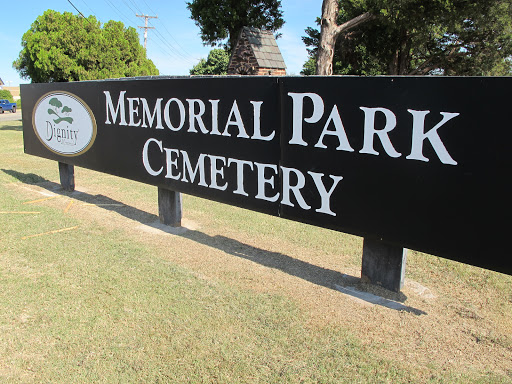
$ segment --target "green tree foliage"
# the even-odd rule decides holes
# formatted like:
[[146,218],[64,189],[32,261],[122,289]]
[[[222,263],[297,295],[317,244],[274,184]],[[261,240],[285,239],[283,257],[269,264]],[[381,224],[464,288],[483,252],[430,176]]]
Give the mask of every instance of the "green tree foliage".
[[[339,36],[336,43],[333,67],[333,74],[370,75],[423,75],[432,74],[455,75],[506,75],[511,73],[512,37],[512,0],[482,0],[476,1],[459,0],[342,0],[339,6],[338,25],[369,11],[376,17],[348,32]],[[309,48],[310,58],[304,65],[302,74],[314,74],[314,65],[320,34],[317,29],[309,27],[303,40]]]
[[215,46],[225,39],[229,39],[227,46],[229,51],[234,45],[240,30],[245,26],[258,28],[268,30],[275,32],[281,28],[284,23],[280,0],[192,0],[191,2],[187,2],[187,6],[191,13],[191,17],[199,28],[202,41],[206,45]]
[[43,15],[38,17],[22,38],[22,49],[17,60],[13,63],[13,67],[20,73],[21,77],[30,79],[34,82],[57,82],[154,75],[158,75],[158,71],[152,61],[146,58],[146,52],[139,42],[137,31],[131,27],[127,28],[120,22],[110,21],[103,25],[92,16],[86,18],[67,12],[62,14],[52,10],[47,10]]
[[8,90],[0,90],[0,99],[5,99],[9,100],[9,102],[13,103],[14,101],[13,97],[10,91]]
[[209,53],[207,59],[201,59],[199,63],[193,67],[190,71],[190,75],[226,75],[230,57],[228,52],[224,49],[212,49]]

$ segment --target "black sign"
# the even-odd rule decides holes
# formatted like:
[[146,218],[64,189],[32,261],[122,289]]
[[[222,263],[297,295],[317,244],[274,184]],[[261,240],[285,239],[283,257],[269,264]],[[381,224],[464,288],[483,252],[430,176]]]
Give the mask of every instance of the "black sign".
[[24,140],[27,153],[286,218],[362,236],[380,239],[390,243],[510,274],[512,267],[505,236],[511,214],[510,151],[511,136],[506,91],[512,84],[511,78],[382,77],[374,78],[340,77],[227,77],[223,78],[167,78],[22,85]]

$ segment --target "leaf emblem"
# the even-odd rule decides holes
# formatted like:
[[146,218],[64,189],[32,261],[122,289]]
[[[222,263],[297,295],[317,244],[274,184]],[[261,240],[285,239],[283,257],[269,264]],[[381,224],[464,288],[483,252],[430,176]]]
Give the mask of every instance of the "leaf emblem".
[[69,115],[69,113],[73,111],[70,107],[66,106],[64,106],[60,100],[56,97],[51,98],[48,104],[54,107],[54,109],[50,108],[48,110],[48,114],[50,115],[54,115],[57,117],[56,118],[52,120],[57,124],[58,124],[64,121],[69,123],[70,124],[74,123],[73,122],[73,118],[69,116],[62,116],[59,114],[65,114]]

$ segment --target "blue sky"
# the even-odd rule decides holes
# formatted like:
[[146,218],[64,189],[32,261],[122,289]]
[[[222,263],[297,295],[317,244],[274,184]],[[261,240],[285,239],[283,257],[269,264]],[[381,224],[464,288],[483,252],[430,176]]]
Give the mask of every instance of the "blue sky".
[[[148,57],[152,60],[163,75],[188,75],[190,69],[202,58],[206,58],[211,47],[203,45],[199,36],[199,29],[191,19],[184,0],[70,0],[85,16],[94,15],[103,23],[109,20],[117,20],[137,29],[143,43],[143,30],[136,27],[144,25],[144,20],[135,16],[137,14],[158,15],[158,19],[150,19],[150,25],[157,29],[148,31]],[[18,56],[21,49],[21,40],[23,35],[30,27],[34,20],[46,10],[51,9],[61,12],[77,13],[68,0],[49,0],[45,1],[25,0],[10,11],[4,12],[0,32],[0,76],[6,85],[16,86],[31,81],[19,77],[18,73],[12,67],[12,63]],[[316,17],[321,13],[321,0],[282,0],[282,7],[286,23],[280,31],[283,36],[277,41],[288,68],[288,73],[298,75],[307,56],[306,49],[301,39],[307,26],[314,26]]]

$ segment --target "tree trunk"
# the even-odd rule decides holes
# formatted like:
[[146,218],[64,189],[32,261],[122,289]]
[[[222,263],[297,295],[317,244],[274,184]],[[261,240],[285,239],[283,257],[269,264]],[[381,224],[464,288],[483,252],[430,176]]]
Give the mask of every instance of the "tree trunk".
[[400,52],[399,48],[397,48],[394,53],[391,61],[389,65],[388,66],[388,75],[397,75],[398,73],[398,64],[399,60]]
[[316,66],[316,74],[326,76],[332,75],[333,69],[332,71],[334,52],[334,48],[337,37],[336,30],[338,26],[336,20],[338,13],[338,0],[323,0],[322,9],[321,28],[320,41],[318,51],[318,56]]
[[388,75],[408,75],[410,71],[409,65],[410,61],[410,49],[411,43],[408,31],[403,29],[400,34],[400,44],[396,49],[389,65],[388,66]]
[[406,30],[403,35],[401,46],[401,50],[399,66],[399,75],[407,75],[410,69],[408,64],[410,63],[410,40],[409,35]]
[[333,71],[333,63],[335,44],[339,35],[357,26],[374,18],[374,16],[368,12],[365,13],[354,18],[341,25],[337,25],[338,7],[338,0],[323,0],[322,9],[321,30],[316,67],[316,74],[326,76],[332,75]]

